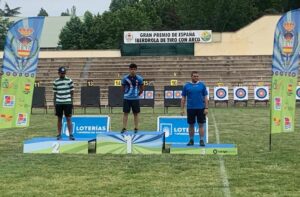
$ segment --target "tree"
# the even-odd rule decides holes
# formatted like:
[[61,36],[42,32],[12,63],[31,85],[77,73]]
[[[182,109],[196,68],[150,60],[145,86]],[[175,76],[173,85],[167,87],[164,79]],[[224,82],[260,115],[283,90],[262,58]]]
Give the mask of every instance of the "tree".
[[59,36],[60,41],[59,41],[58,45],[61,45],[62,49],[82,49],[82,46],[81,48],[80,44],[82,37],[82,22],[79,18],[75,16],[76,17],[71,17],[70,21],[66,23],[66,25],[62,30]]
[[5,5],[4,10],[0,9],[0,15],[2,16],[9,17],[13,17],[19,15],[20,13],[19,11],[21,7],[11,8],[9,6],[6,2]]
[[0,49],[2,50],[4,49],[5,41],[8,29],[9,29],[9,26],[14,22],[9,22],[8,18],[4,18],[0,16]]
[[48,14],[46,10],[42,8],[41,8],[37,16],[48,16]]
[[97,33],[95,32],[93,27],[95,26],[95,20],[91,12],[88,11],[84,13],[84,18],[82,26],[82,38],[80,41],[81,48],[88,49],[95,49],[97,44],[95,41],[96,36],[97,38]]
[[76,16],[76,7],[73,5],[71,9],[71,12],[68,8],[66,11],[61,13],[61,16]]
[[123,8],[127,6],[131,6],[138,3],[140,1],[138,0],[112,0],[109,8],[111,9],[109,10],[113,12]]
[[68,8],[66,11],[61,13],[61,16],[70,16],[70,12]]

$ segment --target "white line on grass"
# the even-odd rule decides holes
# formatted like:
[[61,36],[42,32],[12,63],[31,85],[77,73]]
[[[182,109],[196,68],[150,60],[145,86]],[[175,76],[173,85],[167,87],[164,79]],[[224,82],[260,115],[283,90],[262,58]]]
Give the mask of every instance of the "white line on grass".
[[[220,169],[221,176],[223,184],[223,190],[224,194],[226,197],[230,197],[231,195],[230,188],[226,171],[223,156],[221,155],[219,155]],[[215,117],[213,112],[211,112],[213,120],[213,123],[215,128],[215,132],[217,144],[219,144],[220,143],[219,130],[216,123]]]

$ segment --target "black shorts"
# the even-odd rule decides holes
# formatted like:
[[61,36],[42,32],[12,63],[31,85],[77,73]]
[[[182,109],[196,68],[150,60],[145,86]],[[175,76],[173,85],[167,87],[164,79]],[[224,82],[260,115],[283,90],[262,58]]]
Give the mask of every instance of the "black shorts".
[[63,114],[67,117],[71,117],[72,115],[73,105],[71,104],[57,104],[56,106],[55,104],[56,116],[61,117],[63,116]]
[[123,112],[126,113],[130,113],[131,108],[132,110],[132,112],[135,113],[139,113],[140,111],[140,107],[139,100],[128,100],[124,99],[123,102]]
[[196,117],[197,119],[197,123],[198,123],[202,124],[206,122],[206,115],[204,113],[204,109],[187,109],[187,120],[188,124],[195,124]]

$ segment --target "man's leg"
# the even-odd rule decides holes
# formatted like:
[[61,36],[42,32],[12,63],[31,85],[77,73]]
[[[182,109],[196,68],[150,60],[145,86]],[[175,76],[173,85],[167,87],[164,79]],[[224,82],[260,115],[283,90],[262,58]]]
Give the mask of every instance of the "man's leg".
[[58,120],[57,118],[57,130],[58,136],[61,135],[62,125],[62,117],[58,116],[57,115]]
[[139,119],[138,118],[138,113],[133,113],[134,119],[134,123],[135,129],[134,127],[134,132],[137,132],[138,130]]
[[123,116],[123,128],[127,128],[128,117],[128,113],[124,113]]
[[189,125],[189,137],[190,139],[187,145],[190,146],[194,145],[194,135],[195,131],[194,127],[195,121],[195,110],[191,109],[187,109],[187,122]]
[[194,140],[194,132],[195,134],[194,124],[189,124],[189,136],[191,140]]
[[199,134],[200,142],[200,146],[205,146],[204,139],[204,124],[199,123]]
[[68,130],[69,130],[69,135],[73,135],[72,123],[71,118],[72,117],[66,117]]

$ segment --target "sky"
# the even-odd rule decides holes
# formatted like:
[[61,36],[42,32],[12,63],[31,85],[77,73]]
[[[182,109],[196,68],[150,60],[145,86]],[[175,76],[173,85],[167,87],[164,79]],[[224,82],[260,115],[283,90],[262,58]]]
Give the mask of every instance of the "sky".
[[0,0],[0,8],[3,9],[5,5],[6,2],[10,8],[11,9],[18,7],[22,7],[20,9],[21,14],[17,16],[23,17],[36,16],[37,16],[41,8],[45,9],[47,12],[49,16],[60,16],[62,12],[65,12],[68,8],[70,11],[73,5],[76,7],[76,15],[79,16],[83,16],[83,15],[87,10],[94,14],[100,13],[101,15],[104,11],[108,11],[111,0]]

